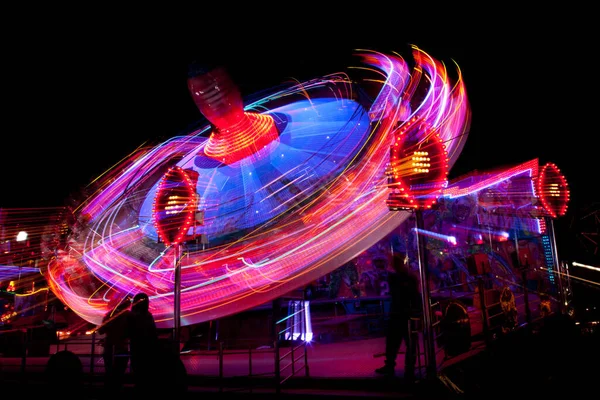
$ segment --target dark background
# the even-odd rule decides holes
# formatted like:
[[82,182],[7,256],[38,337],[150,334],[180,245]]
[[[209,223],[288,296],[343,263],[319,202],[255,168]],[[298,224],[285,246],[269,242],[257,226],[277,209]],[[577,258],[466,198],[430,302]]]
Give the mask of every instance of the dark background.
[[185,131],[201,118],[186,88],[187,66],[194,60],[211,65],[224,64],[245,96],[292,79],[304,80],[358,66],[355,49],[394,51],[411,60],[410,44],[415,44],[455,72],[454,61],[462,70],[472,110],[472,125],[466,145],[449,178],[475,170],[485,170],[539,158],[541,164],[555,162],[565,175],[572,191],[568,214],[556,221],[560,257],[597,263],[597,255],[582,245],[581,232],[598,227],[585,225],[581,218],[597,206],[598,147],[595,143],[598,83],[594,53],[597,49],[590,10],[580,9],[501,10],[492,8],[481,13],[460,8],[451,11],[432,9],[405,11],[351,9],[331,12],[299,5],[293,13],[281,10],[261,19],[243,13],[189,10],[174,18],[115,13],[51,14],[30,14],[8,15],[3,37],[1,76],[2,116],[0,208],[58,206],[143,143],[154,144]]
[[555,162],[564,173],[572,189],[571,207],[579,207],[597,199],[590,176],[598,171],[594,134],[597,81],[590,52],[591,38],[565,30],[523,29],[510,35],[487,36],[495,31],[491,28],[481,33],[460,34],[451,32],[423,35],[406,29],[392,36],[390,28],[381,32],[313,33],[291,32],[287,40],[259,36],[248,39],[232,34],[238,40],[229,40],[190,29],[166,33],[160,30],[137,31],[133,28],[108,32],[91,28],[68,29],[60,26],[45,31],[41,25],[31,39],[8,43],[3,50],[2,79],[2,169],[5,179],[0,199],[1,207],[58,206],[72,190],[89,182],[145,141],[154,143],[180,133],[201,118],[186,88],[187,66],[193,59],[208,65],[221,64],[227,68],[245,96],[292,79],[302,80],[340,71],[360,65],[354,49],[366,48],[385,52],[394,51],[411,60],[409,44],[414,44],[446,64],[451,74],[455,71],[454,61],[461,68],[472,109],[472,125],[466,146],[451,174],[455,176],[477,169],[483,170],[539,158],[541,163]]

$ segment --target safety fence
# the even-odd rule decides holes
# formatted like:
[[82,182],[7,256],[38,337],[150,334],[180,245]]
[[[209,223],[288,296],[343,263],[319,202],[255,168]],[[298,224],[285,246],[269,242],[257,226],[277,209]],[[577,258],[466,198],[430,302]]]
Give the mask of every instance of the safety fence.
[[528,279],[527,274],[531,272],[523,270],[519,280],[512,276],[486,275],[476,276],[471,287],[475,289],[464,291],[464,284],[432,291],[431,311],[434,317],[432,322],[434,332],[436,369],[441,370],[454,362],[456,358],[470,351],[478,351],[490,346],[493,342],[503,336],[522,329],[536,330],[545,318],[562,311],[564,299],[560,299],[558,294],[552,294],[538,289],[538,287],[551,287],[545,283],[549,277],[543,270],[535,271],[539,280]]

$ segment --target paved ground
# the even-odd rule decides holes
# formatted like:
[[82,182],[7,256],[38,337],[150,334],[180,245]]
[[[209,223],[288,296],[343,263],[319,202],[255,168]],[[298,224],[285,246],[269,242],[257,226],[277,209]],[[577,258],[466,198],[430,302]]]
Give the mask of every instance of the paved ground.
[[[229,397],[264,398],[371,398],[442,398],[459,395],[477,398],[502,394],[511,395],[527,391],[533,394],[570,392],[590,387],[591,371],[599,371],[584,366],[593,365],[600,355],[598,351],[600,339],[580,336],[560,315],[548,321],[536,334],[524,329],[497,339],[488,349],[482,341],[473,342],[470,351],[452,359],[444,360],[444,351],[437,352],[441,379],[429,381],[423,379],[416,385],[409,386],[402,379],[403,354],[398,355],[396,377],[384,378],[375,374],[373,370],[383,364],[384,337],[333,343],[313,343],[307,347],[309,378],[305,375],[303,349],[295,349],[297,375],[288,379],[279,387],[278,395],[274,372],[275,356],[273,349],[225,350],[221,362],[218,351],[198,351],[182,355],[181,359],[187,373],[187,392],[176,394],[171,380],[163,379],[157,398],[164,398],[164,391],[177,398],[205,398],[222,397],[225,392]],[[57,397],[85,399],[118,398],[114,395],[107,396],[102,389],[103,364],[100,357],[101,347],[96,347],[94,357],[90,357],[90,339],[85,337],[86,343],[67,341],[51,348],[51,354],[66,349],[77,354],[83,366],[84,376],[79,380],[71,373],[63,373],[64,382],[49,386],[45,369],[49,357],[28,357],[23,365],[21,357],[0,358],[0,380],[5,395],[12,391],[19,395],[25,393],[32,397],[56,393]],[[288,346],[280,349],[280,356],[287,355],[282,362],[281,381],[289,376],[291,352]],[[121,398],[137,398],[129,377]]]
[[[303,346],[294,350],[296,375],[291,376],[291,347],[282,347],[280,351],[282,371],[280,378],[282,382],[279,396],[303,398],[309,397],[364,398],[414,397],[414,388],[406,385],[402,378],[404,354],[398,354],[396,376],[388,378],[378,376],[373,370],[383,365],[384,337],[326,344],[314,343],[306,347],[309,373],[307,378],[304,366]],[[276,379],[274,374],[275,354],[273,349],[249,350],[251,351],[229,350],[223,351],[222,366],[218,351],[193,352],[180,356],[187,373],[188,393],[200,394],[205,398],[225,393],[231,396],[246,396],[260,398],[277,396]],[[26,374],[21,374],[22,358],[1,358],[3,380],[16,388],[26,387],[29,394],[59,390],[65,398],[67,387],[73,390],[76,397],[84,394],[90,398],[103,398],[102,387],[103,365],[98,348],[93,359],[89,356],[90,344],[72,342],[52,348],[52,352],[63,351],[66,344],[68,350],[77,354],[82,363],[84,374],[81,387],[73,386],[74,382],[70,381],[48,388],[45,369],[50,357],[27,357],[25,367]],[[125,392],[132,395],[131,376]],[[166,381],[163,390],[174,390]]]
[[[188,392],[177,394],[171,381],[163,380],[161,388],[156,391],[156,399],[168,396],[175,398],[236,398],[334,398],[338,399],[413,398],[433,399],[457,397],[474,398],[490,398],[527,397],[548,399],[562,397],[575,398],[595,392],[598,370],[595,363],[600,355],[600,341],[598,337],[581,335],[572,324],[566,323],[559,317],[548,321],[536,332],[522,330],[498,339],[487,349],[479,348],[445,363],[445,368],[441,370],[440,379],[431,382],[424,381],[410,387],[400,378],[382,378],[371,373],[371,365],[378,365],[371,352],[380,348],[381,340],[348,342],[334,346],[313,346],[311,350],[315,374],[308,378],[300,377],[288,380],[281,387],[281,394],[277,394],[272,376],[255,377],[251,380],[234,375],[235,368],[242,370],[242,363],[233,363],[228,375],[219,380],[218,375],[188,375]],[[31,366],[25,375],[11,374],[3,358],[3,394],[9,396],[11,390],[16,395],[32,398],[41,395],[60,398],[97,399],[138,398],[129,382],[120,396],[104,394],[99,374],[94,382],[84,379],[79,387],[74,379],[61,385],[48,386],[41,378],[43,374]],[[213,362],[210,355],[188,357],[198,365],[199,370],[206,368],[212,370]],[[331,366],[331,377],[324,376],[327,364]],[[369,376],[357,376],[360,371],[369,372]],[[441,383],[445,380],[449,382],[447,387]]]

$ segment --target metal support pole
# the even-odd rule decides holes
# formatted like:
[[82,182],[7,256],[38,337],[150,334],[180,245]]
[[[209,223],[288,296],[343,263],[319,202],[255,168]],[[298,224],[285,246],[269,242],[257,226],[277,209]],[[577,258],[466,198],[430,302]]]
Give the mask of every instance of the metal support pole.
[[249,376],[252,376],[252,347],[253,346],[249,345],[248,353],[249,361]]
[[252,392],[253,385],[252,378],[253,373],[252,364],[252,347],[253,346],[249,345],[248,353],[249,361],[249,390],[251,394]]
[[515,239],[515,245],[516,263],[515,268],[520,268],[519,247],[518,232],[516,228],[514,229]]
[[304,343],[304,363],[305,373],[305,377],[309,377],[310,376],[309,372],[308,359],[308,352],[307,354],[308,346],[306,340]]
[[427,370],[426,377],[433,380],[437,375],[437,366],[435,352],[435,347],[433,335],[429,286],[429,276],[426,255],[425,237],[418,232],[424,228],[422,209],[415,210],[417,231],[419,268],[420,275],[421,293],[423,313],[423,330],[426,350]]
[[279,339],[278,321],[281,319],[281,298],[277,298],[272,301],[272,322],[271,326],[272,332],[272,338],[274,341],[278,341]]
[[[565,298],[564,300],[565,304],[565,308],[567,307],[569,302],[572,297],[572,289],[570,281],[570,276],[568,267],[568,263],[564,262],[562,268],[563,271],[565,271],[564,274]],[[568,309],[564,310],[568,312]]]
[[218,346],[219,360],[219,392],[223,392],[223,369],[224,359],[223,361],[224,356],[223,351],[224,351],[223,346],[223,342],[219,342]]
[[292,340],[291,343],[291,371],[292,376],[295,376],[295,359],[294,350],[296,345],[294,340]]
[[551,237],[551,242],[553,250],[553,261],[554,269],[558,278],[558,289],[559,293],[558,298],[560,303],[559,308],[563,313],[565,309],[565,300],[561,268],[560,267],[560,263],[558,257],[556,240],[553,219],[549,218],[551,223],[546,223]]
[[303,303],[303,314],[302,312],[304,327],[304,352],[303,357],[304,355],[304,360],[305,376],[309,378],[308,356],[307,357],[308,327],[308,322],[306,313],[308,306],[307,302],[304,298]]
[[489,328],[489,321],[487,313],[487,307],[485,293],[485,285],[483,280],[481,276],[477,278],[479,297],[481,310],[483,333],[485,342],[488,348],[491,342]]
[[280,358],[279,339],[278,338],[274,341],[275,371],[274,370],[275,374],[276,383],[275,381],[276,388],[276,392],[279,396],[280,392],[281,378],[280,362]]
[[526,321],[528,325],[528,327],[531,323],[531,312],[529,304],[528,292],[527,283],[527,270],[526,268],[522,268],[522,275],[523,287],[524,301],[526,316]]
[[93,385],[94,377],[95,355],[96,331],[95,333],[95,330],[92,334],[91,350],[90,361],[90,386],[92,386]]
[[181,294],[181,267],[180,263],[181,251],[181,244],[176,244],[174,248],[174,261],[175,271],[174,294],[174,316],[173,339],[174,348],[176,349],[176,354],[179,354],[180,338],[180,328],[181,320],[180,316],[181,308],[180,304]]
[[417,353],[413,350],[413,346],[415,346],[413,339],[411,321],[410,317],[407,321],[407,326],[408,332],[406,344],[406,349],[405,358],[410,357],[412,358],[407,362],[405,362],[405,366],[410,364],[412,367],[416,363],[414,359],[413,354]]
[[23,380],[23,384],[27,382],[27,376],[25,372],[26,370],[27,357],[28,337],[28,333],[27,329],[22,329],[21,332],[23,336],[22,337],[22,344],[21,365],[21,376]]

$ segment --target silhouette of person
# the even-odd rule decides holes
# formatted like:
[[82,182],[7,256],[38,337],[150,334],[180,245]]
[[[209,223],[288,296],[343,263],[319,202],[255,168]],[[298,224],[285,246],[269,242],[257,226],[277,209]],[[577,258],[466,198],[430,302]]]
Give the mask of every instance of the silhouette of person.
[[130,340],[131,367],[135,386],[137,391],[141,394],[146,395],[151,395],[152,388],[156,383],[154,362],[158,349],[158,334],[154,318],[149,309],[149,297],[144,293],[138,293],[134,297],[130,312],[128,318],[128,332]]
[[409,321],[415,310],[418,310],[420,299],[418,288],[418,281],[409,271],[406,261],[406,254],[402,253],[396,253],[392,259],[392,265],[393,271],[388,276],[389,291],[391,296],[390,314],[388,324],[386,338],[385,364],[383,367],[376,369],[376,373],[386,375],[394,375],[397,355],[403,339],[407,348],[405,358],[405,367],[404,378],[411,383],[414,379],[415,353],[416,348],[414,335],[409,339]]
[[111,393],[120,391],[122,387],[129,359],[128,320],[130,302],[129,298],[118,303],[114,309],[106,313],[98,330],[99,334],[105,334],[103,357],[105,372],[105,388]]

